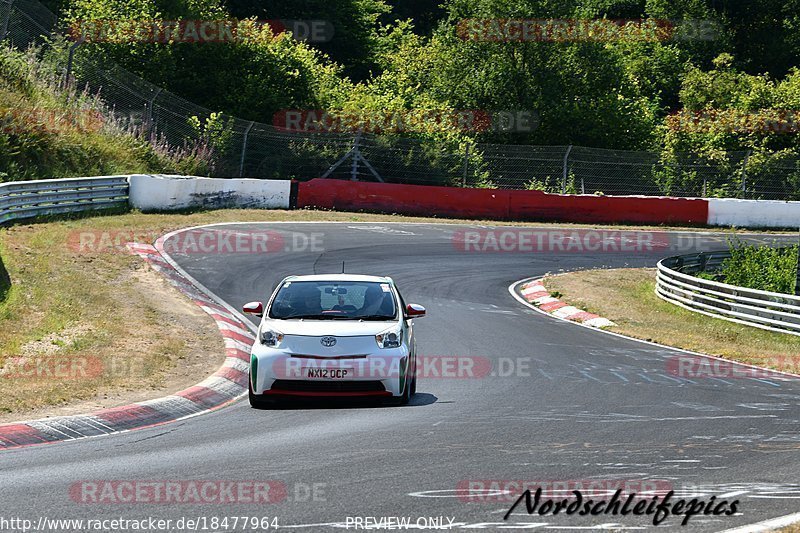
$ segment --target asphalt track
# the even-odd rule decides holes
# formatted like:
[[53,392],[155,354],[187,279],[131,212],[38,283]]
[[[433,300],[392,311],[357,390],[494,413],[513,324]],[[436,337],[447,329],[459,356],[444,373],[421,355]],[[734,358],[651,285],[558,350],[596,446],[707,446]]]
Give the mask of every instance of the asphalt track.
[[[694,516],[684,529],[673,516],[656,528],[662,530],[719,531],[797,512],[800,493],[800,433],[799,428],[800,384],[796,380],[680,378],[667,371],[667,360],[678,351],[613,336],[545,316],[522,305],[507,292],[512,282],[550,272],[596,267],[653,266],[660,257],[673,254],[680,235],[670,234],[655,251],[487,253],[462,251],[453,241],[455,232],[486,227],[421,224],[350,223],[244,224],[226,228],[240,232],[275,230],[291,244],[294,235],[321,234],[321,251],[291,249],[267,254],[173,254],[173,259],[193,277],[234,307],[255,299],[263,299],[283,276],[296,273],[340,272],[343,260],[348,272],[392,275],[408,301],[427,306],[429,316],[417,322],[418,349],[422,356],[486,357],[494,362],[494,375],[473,379],[421,377],[415,401],[404,408],[342,403],[333,407],[306,406],[272,411],[254,410],[244,401],[212,413],[168,425],[106,437],[0,452],[0,517],[112,519],[244,516],[277,517],[280,527],[306,531],[333,531],[349,517],[383,516],[455,518],[455,530],[498,530],[505,526],[566,531],[575,528],[629,530],[654,529],[649,517],[591,516],[529,516],[520,509],[505,523],[502,518],[511,501],[466,501],[458,489],[467,480],[655,480],[676,490],[676,496],[741,500],[737,517]],[[72,500],[69,488],[84,480],[278,480],[288,488],[287,499],[275,504],[202,505],[189,503],[85,504]],[[724,249],[721,237],[708,234],[688,240],[705,249]],[[502,360],[517,366],[507,375],[498,375]]]

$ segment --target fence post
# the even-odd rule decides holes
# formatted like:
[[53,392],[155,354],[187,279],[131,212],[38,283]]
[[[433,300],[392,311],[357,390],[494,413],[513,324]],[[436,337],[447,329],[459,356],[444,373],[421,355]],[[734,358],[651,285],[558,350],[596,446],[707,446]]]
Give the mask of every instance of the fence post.
[[81,38],[71,45],[69,49],[67,67],[64,75],[63,84],[65,87],[69,85],[73,63],[74,55],[76,48],[81,45],[85,41],[85,37],[81,35]]
[[572,145],[569,145],[564,156],[563,163],[562,191],[562,194],[566,194],[566,190],[568,174],[568,158],[572,148]]
[[8,4],[6,15],[0,28],[0,40],[4,40],[7,34],[9,21],[11,16],[11,14],[13,7],[14,0],[4,0],[4,3]]
[[746,194],[746,181],[747,177],[746,168],[749,158],[753,150],[748,150],[746,154],[742,163],[741,175],[742,185],[741,191],[743,198]]
[[152,129],[153,109],[154,103],[158,96],[163,90],[163,88],[159,88],[147,104],[144,125],[145,130],[149,137],[152,133]]
[[462,183],[461,184],[462,188],[466,188],[466,182],[468,170],[468,163],[470,152],[471,145],[467,144],[466,149],[464,160],[462,179]]
[[240,161],[239,176],[240,178],[243,177],[243,170],[247,146],[248,136],[249,133],[254,124],[254,121],[251,121],[244,132],[243,145]]
[[358,165],[360,153],[359,145],[360,143],[361,131],[359,130],[356,135],[354,139],[354,143],[352,151],[353,157],[351,168],[351,181],[358,181]]

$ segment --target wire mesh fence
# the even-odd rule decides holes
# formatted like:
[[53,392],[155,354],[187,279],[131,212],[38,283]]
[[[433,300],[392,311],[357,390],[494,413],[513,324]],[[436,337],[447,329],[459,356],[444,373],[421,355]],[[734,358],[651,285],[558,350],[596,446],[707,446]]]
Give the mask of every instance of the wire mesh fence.
[[64,80],[98,95],[118,124],[151,140],[179,147],[201,142],[212,144],[213,159],[212,176],[296,179],[327,178],[417,184],[542,190],[570,194],[709,196],[782,199],[800,199],[800,159],[790,153],[750,168],[748,152],[729,152],[710,159],[686,152],[667,157],[658,152],[609,150],[575,146],[548,146],[485,144],[455,147],[429,140],[402,136],[335,132],[315,133],[287,131],[270,125],[214,113],[150,83],[114,63],[94,56],[78,40],[56,49],[53,45],[59,32],[57,17],[35,0],[0,0],[0,39],[20,50],[34,45],[51,54]]

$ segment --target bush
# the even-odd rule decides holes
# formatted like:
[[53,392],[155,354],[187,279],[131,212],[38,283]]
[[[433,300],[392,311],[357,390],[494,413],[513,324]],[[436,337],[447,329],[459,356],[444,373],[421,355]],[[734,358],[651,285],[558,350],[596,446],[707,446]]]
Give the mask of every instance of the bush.
[[774,248],[748,244],[736,239],[730,239],[729,244],[732,257],[723,261],[720,272],[723,282],[734,285],[760,290],[789,294],[793,294],[795,289],[798,255],[798,245],[784,248]]

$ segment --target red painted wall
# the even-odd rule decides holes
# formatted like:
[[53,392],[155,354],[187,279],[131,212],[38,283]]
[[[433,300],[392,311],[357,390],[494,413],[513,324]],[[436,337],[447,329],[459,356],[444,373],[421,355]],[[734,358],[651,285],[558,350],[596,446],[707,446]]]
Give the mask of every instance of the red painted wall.
[[413,215],[470,218],[598,223],[614,223],[623,222],[657,224],[672,223],[706,224],[708,215],[708,202],[702,199],[693,199],[658,197],[617,197],[558,195],[534,191],[486,189],[468,189],[445,187],[343,181],[328,179],[316,179],[298,184],[297,208],[314,207],[338,210],[383,212]]

